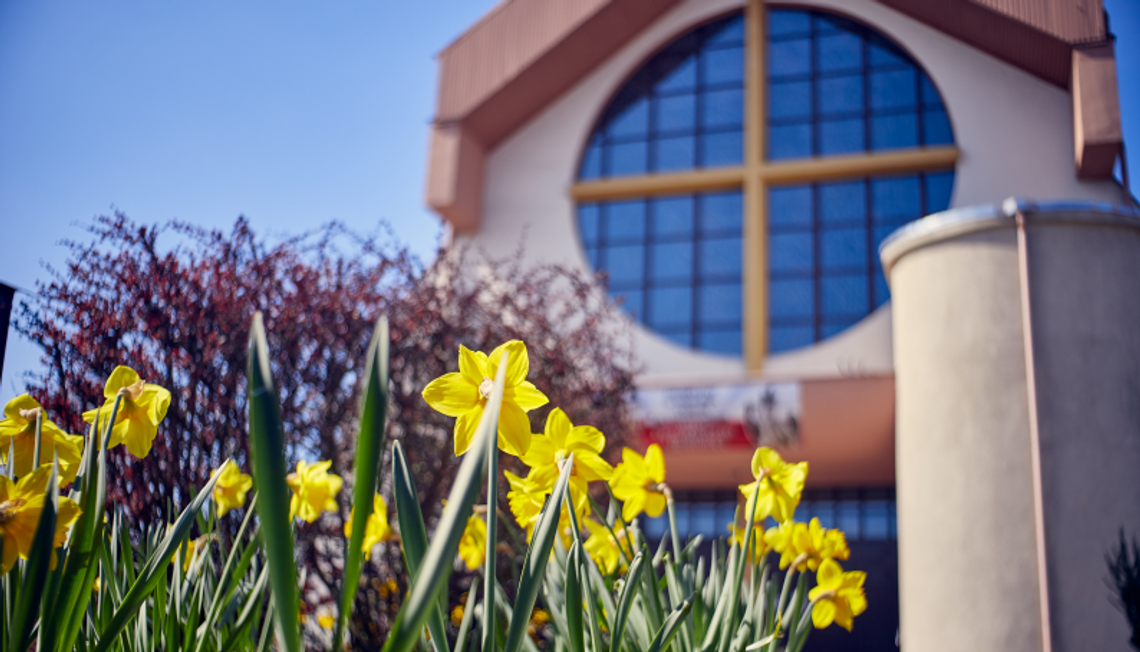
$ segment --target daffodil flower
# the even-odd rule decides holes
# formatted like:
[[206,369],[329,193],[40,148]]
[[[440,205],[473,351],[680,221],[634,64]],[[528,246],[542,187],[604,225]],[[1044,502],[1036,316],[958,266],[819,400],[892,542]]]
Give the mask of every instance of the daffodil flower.
[[[0,421],[0,459],[7,465],[10,449],[14,448],[15,460],[13,468],[16,477],[22,477],[31,472],[34,464],[35,432],[36,417],[44,412],[42,406],[26,393],[9,400],[4,409],[5,418]],[[60,473],[59,480],[61,487],[73,482],[78,473],[83,449],[83,436],[68,434],[44,416],[41,423],[41,463],[50,463],[58,454]]]
[[214,471],[210,477],[220,474],[212,492],[218,512],[219,519],[231,510],[244,506],[247,494],[252,488],[252,476],[242,473],[234,461],[230,459],[219,469]]
[[[750,558],[750,563],[755,563],[767,555],[769,549],[764,539],[764,531],[761,526],[755,525],[752,529],[753,535],[751,544],[752,546]],[[730,522],[727,527],[730,533],[730,545],[737,545],[744,546],[749,544],[747,539],[746,528],[737,526],[735,522]]]
[[[370,559],[371,550],[376,545],[389,539],[393,536],[389,523],[386,501],[378,492],[374,497],[373,512],[368,516],[362,548],[366,559]],[[351,538],[354,513],[354,509],[344,526],[344,532],[346,539]]]
[[590,534],[583,546],[585,550],[601,570],[607,575],[627,568],[618,544],[628,549],[630,545],[625,528],[615,527],[613,535],[605,525],[598,523],[592,519],[583,519],[583,523]]
[[310,523],[314,522],[323,511],[335,512],[337,508],[335,497],[342,487],[343,481],[338,475],[328,473],[332,461],[321,461],[311,465],[302,460],[297,462],[297,471],[288,475],[286,481],[293,494],[290,505],[290,518],[299,517]]
[[605,437],[601,431],[591,426],[574,426],[562,409],[556,407],[547,417],[543,435],[533,435],[529,449],[520,459],[533,470],[526,476],[541,490],[552,491],[561,471],[561,465],[573,455],[572,478],[579,478],[584,484],[596,480],[609,481],[613,475],[614,468],[600,456],[605,446]]
[[[45,502],[52,469],[52,464],[45,464],[13,483],[8,477],[0,475],[0,535],[2,539],[2,551],[0,555],[0,574],[7,574],[16,563],[17,558],[27,559]],[[66,541],[67,532],[79,517],[81,510],[76,502],[66,497],[59,497],[58,508],[50,567],[54,570],[57,560],[55,549]]]
[[767,530],[764,535],[765,542],[771,550],[781,555],[780,568],[785,570],[800,554],[795,546],[795,540],[794,533],[797,523],[789,520]]
[[[802,462],[791,464],[784,462],[777,452],[767,447],[761,447],[754,454],[751,465],[753,475],[756,481],[738,487],[747,500],[746,510],[755,510],[754,521],[758,523],[771,516],[779,523],[790,520],[800,499],[808,470],[808,462]],[[758,484],[760,492],[755,496]]]
[[[844,533],[837,529],[826,529],[822,527],[818,518],[813,518],[809,524],[797,523],[792,534],[794,545],[797,555],[806,557],[804,564],[809,570],[816,571],[826,559],[848,559],[850,553]],[[797,569],[803,571],[803,565]]]
[[508,471],[503,471],[510,487],[507,494],[509,508],[519,526],[525,528],[527,533],[527,541],[529,542],[533,533],[533,529],[543,508],[545,501],[545,493],[535,487],[534,483],[525,478],[520,477]]
[[[207,550],[209,542],[212,537],[211,535],[203,535],[197,538],[189,539],[186,541],[183,559],[183,572],[187,573],[195,559]],[[176,552],[172,562],[176,558],[177,554]]]
[[837,529],[826,529],[822,527],[818,518],[813,518],[810,523],[794,522],[786,522],[765,532],[765,540],[777,553],[781,554],[780,568],[783,569],[795,562],[797,571],[811,570],[816,571],[825,560],[830,558],[847,560],[850,554],[844,533]]
[[812,618],[814,626],[820,629],[825,628],[834,622],[850,632],[853,618],[866,611],[867,603],[863,587],[866,574],[860,571],[844,572],[839,563],[832,559],[827,559],[820,565],[817,577],[817,586],[810,591],[808,596],[812,603]]
[[[521,478],[508,471],[504,471],[510,487],[508,494],[508,501],[510,509],[520,527],[525,529],[527,543],[531,541],[547,497],[550,492],[541,488],[532,481],[529,474],[526,478]],[[579,521],[584,519],[589,510],[587,484],[580,478],[571,478],[570,498]],[[560,512],[558,530],[564,544],[568,549],[573,532],[569,512],[563,507]]]
[[473,514],[468,520],[459,545],[458,554],[469,570],[476,570],[484,563],[486,556],[486,540],[487,532],[485,520]]
[[145,383],[134,370],[124,366],[117,366],[109,377],[104,388],[105,403],[101,410],[89,410],[82,415],[86,423],[94,423],[97,415],[103,419],[109,418],[116,398],[119,394],[123,395],[110,438],[108,449],[123,443],[134,457],[144,458],[149,454],[160,423],[164,419],[172,398],[169,391],[157,385]]
[[423,391],[423,397],[431,407],[445,415],[457,418],[454,430],[455,455],[463,455],[470,446],[487,401],[494,387],[494,378],[504,353],[508,353],[508,364],[498,422],[498,446],[507,453],[517,456],[525,454],[529,449],[532,435],[526,412],[546,404],[549,399],[531,383],[525,380],[529,370],[529,362],[525,344],[518,340],[511,340],[494,349],[489,356],[479,351],[472,351],[461,345],[459,357],[459,372],[448,373],[432,381]]
[[643,511],[651,517],[659,517],[667,505],[664,490],[665,470],[663,454],[659,446],[651,444],[643,457],[631,449],[623,448],[622,461],[615,469],[609,484],[614,494],[623,503],[622,512],[623,519],[628,523]]

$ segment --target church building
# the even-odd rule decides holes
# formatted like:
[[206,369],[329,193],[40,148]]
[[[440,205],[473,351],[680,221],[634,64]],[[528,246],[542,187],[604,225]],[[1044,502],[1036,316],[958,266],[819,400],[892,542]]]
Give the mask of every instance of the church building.
[[[504,0],[439,54],[439,95],[431,136],[426,201],[447,223],[452,242],[504,258],[522,250],[525,260],[603,274],[632,327],[634,351],[643,368],[634,404],[642,445],[661,445],[685,534],[724,537],[756,445],[773,445],[789,460],[810,462],[809,481],[796,518],[844,529],[852,548],[850,567],[868,571],[869,610],[847,631],[817,631],[807,645],[814,650],[1127,650],[1127,621],[1110,604],[1103,556],[1121,528],[1140,535],[1140,214],[1128,188],[1113,42],[1102,0]],[[647,534],[661,535],[664,521],[649,521]]]

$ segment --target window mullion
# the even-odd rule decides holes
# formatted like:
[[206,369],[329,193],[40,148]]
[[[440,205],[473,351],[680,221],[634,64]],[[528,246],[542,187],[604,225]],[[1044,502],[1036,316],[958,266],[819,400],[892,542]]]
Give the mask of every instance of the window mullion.
[[741,331],[743,352],[746,369],[759,371],[767,354],[769,336],[768,313],[768,262],[766,218],[766,185],[761,176],[764,154],[766,126],[765,110],[766,74],[765,9],[762,0],[749,0],[745,15],[746,24],[745,49],[747,60],[745,70],[745,93],[746,99],[744,127],[745,147],[745,177],[743,185],[743,230],[742,234],[743,258],[742,299],[743,305]]

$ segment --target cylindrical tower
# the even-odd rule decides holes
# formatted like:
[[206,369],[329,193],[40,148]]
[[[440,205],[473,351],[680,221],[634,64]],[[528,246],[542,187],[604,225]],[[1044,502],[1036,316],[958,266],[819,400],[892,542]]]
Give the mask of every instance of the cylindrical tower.
[[897,398],[896,446],[902,648],[930,652],[961,650],[1045,651],[1128,650],[1129,631],[1124,617],[1110,603],[1105,555],[1122,529],[1140,535],[1140,212],[1115,206],[1084,203],[1032,203],[1008,200],[1000,206],[966,208],[933,215],[897,231],[879,250],[892,292]]

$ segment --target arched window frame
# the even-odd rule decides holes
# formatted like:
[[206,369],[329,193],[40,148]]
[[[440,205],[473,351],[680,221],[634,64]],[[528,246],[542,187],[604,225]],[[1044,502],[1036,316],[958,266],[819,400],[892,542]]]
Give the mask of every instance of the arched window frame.
[[[760,0],[750,0],[744,10],[745,34],[745,55],[744,160],[742,165],[703,168],[673,173],[656,173],[578,181],[571,187],[570,196],[576,203],[599,202],[738,189],[743,195],[743,292],[742,347],[745,366],[750,370],[760,370],[769,352],[768,272],[769,268],[767,198],[771,187],[900,174],[931,172],[954,168],[961,154],[955,145],[920,146],[906,149],[873,151],[792,159],[768,160],[765,155],[767,123],[766,11],[770,9],[797,9],[820,12],[818,7],[789,4],[767,4]],[[860,24],[858,19],[827,9],[826,11]]]

